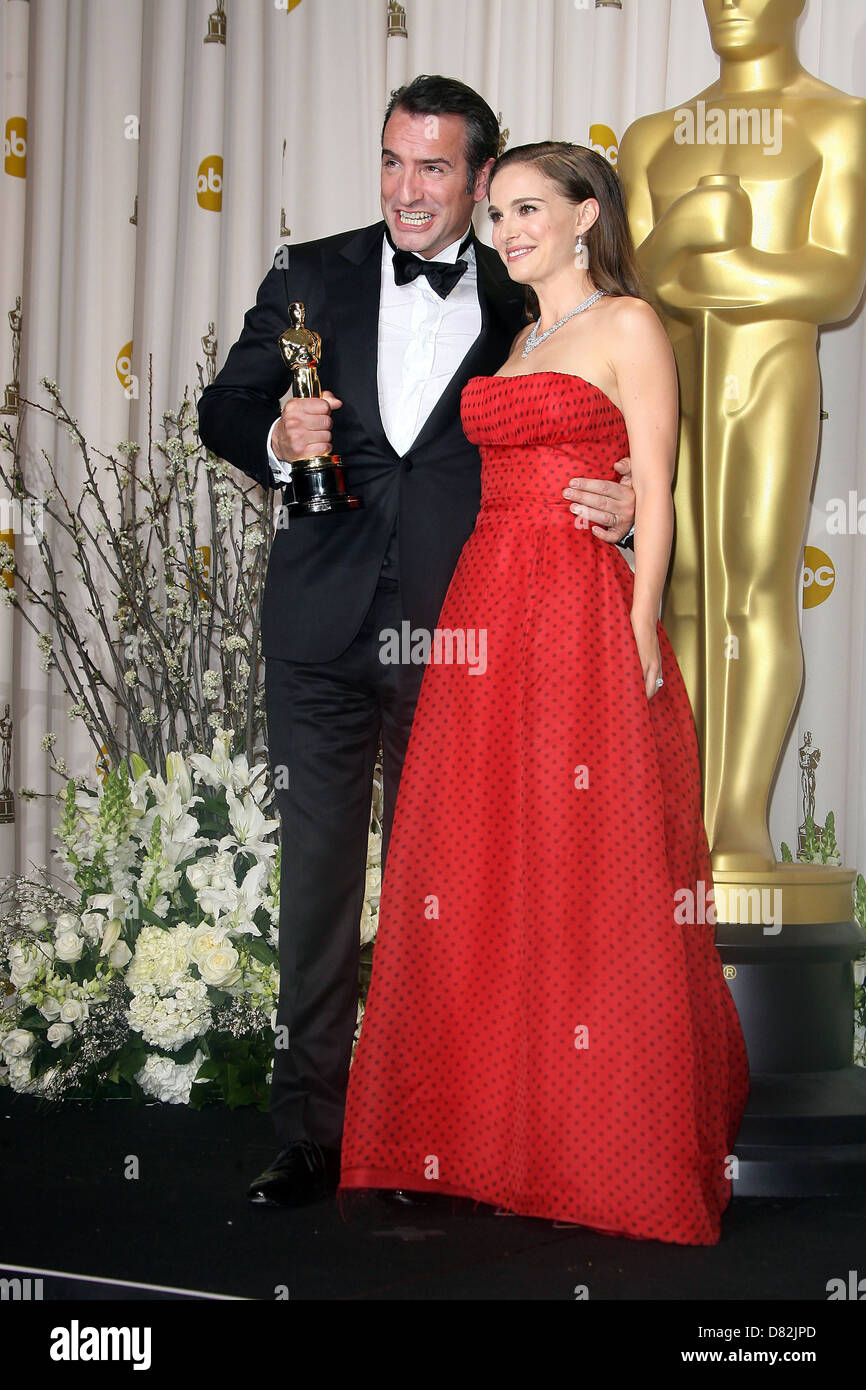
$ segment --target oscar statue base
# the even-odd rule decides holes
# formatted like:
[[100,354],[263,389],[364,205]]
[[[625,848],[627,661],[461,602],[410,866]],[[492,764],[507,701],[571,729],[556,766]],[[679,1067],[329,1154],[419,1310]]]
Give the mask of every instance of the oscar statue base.
[[363,505],[361,499],[346,492],[343,467],[338,455],[330,455],[292,461],[291,485],[284,491],[284,505],[289,517],[301,517],[356,509]]
[[866,936],[851,916],[854,872],[830,866],[778,864],[776,871],[737,875],[733,869],[714,873],[719,920],[715,939],[743,1029],[750,1064],[751,1092],[734,1150],[739,1165],[733,1184],[734,1196],[784,1197],[850,1194],[866,1184],[866,1068],[853,1065],[853,962],[866,949]]

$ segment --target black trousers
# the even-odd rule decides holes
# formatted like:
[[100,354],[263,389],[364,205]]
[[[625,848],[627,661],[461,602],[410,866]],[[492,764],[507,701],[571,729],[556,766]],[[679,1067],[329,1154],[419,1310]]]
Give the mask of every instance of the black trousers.
[[281,825],[280,974],[277,1042],[271,1094],[271,1113],[281,1147],[304,1137],[333,1148],[340,1147],[350,1059],[357,1014],[361,908],[363,903],[373,772],[381,729],[384,760],[384,853],[424,666],[381,663],[382,629],[400,630],[403,614],[397,581],[382,579],[359,633],[345,653],[327,664],[266,660],[266,700],[269,752]]

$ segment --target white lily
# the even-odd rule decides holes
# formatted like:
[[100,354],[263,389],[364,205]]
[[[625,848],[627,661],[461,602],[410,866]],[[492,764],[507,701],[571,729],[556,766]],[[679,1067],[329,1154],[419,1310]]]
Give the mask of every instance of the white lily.
[[263,884],[268,871],[267,863],[260,860],[248,870],[240,885],[234,884],[221,895],[224,915],[217,917],[216,925],[235,934],[261,935],[259,929],[255,923],[253,915],[256,909],[261,906]]
[[192,797],[185,803],[179,784],[171,779],[167,784],[160,776],[147,779],[157,801],[153,811],[159,815],[165,826],[172,828],[185,817],[189,806],[202,801],[201,797]]
[[181,798],[185,806],[189,804],[193,796],[193,788],[191,775],[181,754],[176,751],[172,751],[167,754],[166,767],[168,778],[178,786]]
[[129,905],[127,901],[122,895],[115,893],[95,894],[89,897],[87,905],[88,911],[104,911],[109,918],[117,917],[123,919],[129,911]]
[[269,795],[266,764],[258,764],[250,768],[246,755],[241,754],[234,758],[232,766],[232,786],[234,791],[239,794],[246,793],[251,794],[256,803],[261,804]]
[[227,742],[218,736],[214,738],[211,757],[204,754],[191,754],[189,760],[191,766],[198,774],[201,780],[211,787],[228,789],[231,787],[232,765]]
[[194,817],[184,814],[179,822],[169,828],[162,838],[162,864],[175,868],[194,856],[202,845],[208,841],[196,835],[198,824]]
[[227,790],[226,795],[230,821],[236,837],[226,836],[219,841],[219,850],[234,848],[269,858],[276,853],[276,844],[266,841],[261,837],[276,830],[279,824],[278,820],[265,818],[252,796],[248,792],[242,803],[231,790]]

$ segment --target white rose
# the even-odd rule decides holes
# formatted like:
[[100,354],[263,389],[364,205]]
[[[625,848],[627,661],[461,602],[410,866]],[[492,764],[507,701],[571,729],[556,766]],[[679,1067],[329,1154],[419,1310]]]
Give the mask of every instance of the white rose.
[[132,958],[132,952],[126,942],[122,941],[118,941],[111,951],[108,958],[111,966],[118,969],[124,968]]
[[61,1006],[58,1000],[53,997],[46,997],[43,1002],[39,1007],[39,1011],[47,1021],[52,1022],[60,1018]]
[[54,927],[55,937],[68,933],[76,933],[79,925],[79,919],[74,913],[66,912],[58,915],[55,921]]
[[239,957],[237,951],[228,943],[222,943],[209,952],[205,958],[198,961],[198,966],[201,977],[209,985],[225,988],[238,982],[242,973],[237,967]]
[[73,1028],[68,1024],[61,1022],[52,1024],[48,1029],[46,1035],[49,1042],[55,1047],[59,1046],[73,1035]]
[[74,1024],[82,1023],[89,1015],[89,1009],[86,1003],[75,999],[69,999],[64,1002],[60,1010],[60,1022]]
[[31,919],[25,924],[28,930],[35,935],[39,934],[49,926],[46,916],[39,915]]
[[82,956],[84,945],[83,939],[73,931],[68,930],[55,937],[55,952],[58,959],[65,962],[70,963],[78,961]]
[[94,944],[99,941],[106,921],[105,917],[101,912],[87,911],[81,915],[81,930],[89,943]]
[[206,863],[201,862],[197,862],[187,866],[185,872],[188,880],[190,884],[196,892],[203,888],[210,886],[210,870]]
[[24,1029],[16,1029],[9,1032],[0,1043],[4,1056],[8,1059],[21,1058],[31,1051],[35,1044],[36,1039],[34,1034]]
[[187,943],[187,949],[190,960],[195,964],[199,964],[212,952],[221,946],[225,937],[226,929],[215,928],[205,925],[194,929]]
[[99,956],[105,956],[109,955],[112,949],[117,942],[120,935],[122,924],[119,918],[114,917],[107,920],[105,924]]

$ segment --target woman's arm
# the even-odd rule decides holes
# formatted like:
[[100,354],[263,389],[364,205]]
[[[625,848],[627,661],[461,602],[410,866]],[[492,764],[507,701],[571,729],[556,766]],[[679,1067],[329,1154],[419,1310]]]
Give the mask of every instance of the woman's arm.
[[635,501],[635,578],[631,617],[649,698],[656,693],[656,680],[661,674],[656,625],[669,562],[673,531],[673,506],[671,490],[676,454],[678,419],[678,392],[675,362],[670,343],[654,310],[641,300],[624,299],[619,306],[612,336],[612,361],[629,438]]

